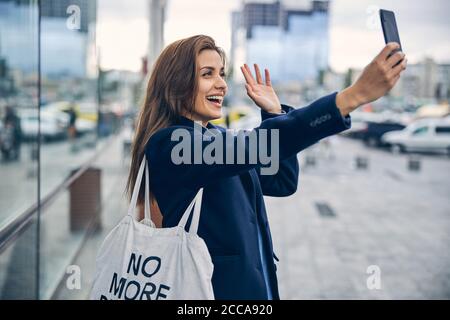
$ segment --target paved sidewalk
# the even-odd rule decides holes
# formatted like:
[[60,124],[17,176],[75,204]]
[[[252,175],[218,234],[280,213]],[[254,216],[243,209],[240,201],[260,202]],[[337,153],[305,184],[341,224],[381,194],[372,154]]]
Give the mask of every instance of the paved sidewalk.
[[[422,171],[412,172],[407,169],[408,156],[404,155],[392,155],[384,151],[366,148],[358,141],[335,137],[333,146],[335,158],[329,160],[317,145],[300,155],[301,169],[298,192],[287,198],[265,198],[273,234],[275,250],[280,259],[278,271],[281,297],[285,299],[446,299],[450,298],[450,184],[450,159],[436,156],[421,156]],[[368,277],[367,268],[372,265],[379,266],[381,273],[381,290],[369,290],[366,283]],[[356,156],[368,157],[368,170],[357,170],[353,164]],[[307,155],[316,155],[316,166],[304,166]],[[325,204],[330,210],[322,210]]]

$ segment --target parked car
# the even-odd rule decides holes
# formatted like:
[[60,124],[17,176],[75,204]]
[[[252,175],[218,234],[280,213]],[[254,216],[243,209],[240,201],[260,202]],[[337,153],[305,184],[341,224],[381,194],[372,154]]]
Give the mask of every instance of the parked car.
[[350,129],[344,131],[342,135],[361,140],[368,146],[373,147],[380,147],[385,145],[381,139],[384,134],[391,131],[401,130],[404,129],[409,122],[410,116],[408,113],[395,113],[388,111],[378,113],[368,112],[354,112],[351,116],[352,125]]
[[450,119],[440,118],[435,118],[431,119],[422,119],[415,121],[404,129],[400,131],[386,133],[382,136],[382,140],[386,143],[390,145],[392,152],[399,152],[413,151],[426,152],[445,152],[450,156]]
[[78,135],[82,135],[88,133],[94,133],[97,128],[97,123],[90,120],[82,119],[76,119],[75,125],[76,129]]
[[[69,119],[68,115],[62,112],[56,112],[48,110],[41,110],[40,115],[41,124],[40,128],[41,132],[41,136],[45,141],[61,139],[65,138],[67,133],[67,128]],[[38,110],[25,109],[24,110],[20,110],[18,114],[21,120],[21,125],[22,135],[25,140],[32,140],[37,138],[39,125],[38,116]]]
[[[83,135],[87,133],[94,133],[97,129],[97,120],[98,116],[97,111],[97,107],[95,103],[87,102],[80,102],[73,105],[74,109],[76,113],[76,119],[75,126],[77,135]],[[69,111],[72,106],[70,102],[66,101],[58,101],[45,106],[45,110],[57,113],[61,113],[63,112],[69,116]]]
[[393,122],[366,122],[366,128],[363,132],[362,137],[363,142],[368,146],[373,147],[378,147],[386,145],[381,139],[384,134],[388,132],[401,130],[405,128],[404,124]]

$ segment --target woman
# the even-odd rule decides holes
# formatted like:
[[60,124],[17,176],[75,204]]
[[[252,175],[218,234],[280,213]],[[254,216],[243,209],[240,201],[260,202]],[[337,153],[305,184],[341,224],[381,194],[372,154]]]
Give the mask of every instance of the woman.
[[[272,241],[264,204],[263,195],[282,197],[292,195],[297,189],[299,171],[297,153],[323,138],[340,132],[350,127],[350,113],[357,108],[386,94],[395,84],[406,64],[403,52],[387,57],[398,45],[394,43],[388,44],[381,52],[364,70],[356,83],[342,91],[322,97],[305,108],[297,109],[281,104],[271,85],[269,71],[265,70],[264,80],[259,69],[255,64],[255,80],[247,64],[240,68],[246,81],[247,94],[261,110],[262,125],[250,132],[260,134],[264,129],[277,134],[270,139],[277,139],[279,166],[277,172],[269,175],[261,173],[268,163],[261,160],[239,162],[238,156],[231,151],[244,150],[246,160],[251,157],[253,145],[248,137],[240,140],[235,135],[232,142],[239,147],[222,144],[222,149],[214,150],[220,161],[208,164],[204,161],[195,161],[195,152],[181,155],[188,161],[181,162],[174,159],[179,142],[172,135],[180,128],[189,133],[191,146],[182,152],[188,153],[189,149],[204,154],[213,142],[220,138],[224,141],[227,134],[225,129],[213,125],[208,121],[222,117],[222,101],[228,90],[225,80],[225,55],[210,36],[198,35],[174,42],[165,48],[156,62],[148,84],[145,103],[140,113],[132,153],[132,163],[127,186],[129,192],[134,185],[140,163],[145,155],[149,164],[151,199],[156,200],[163,215],[162,227],[172,227],[177,225],[182,214],[200,188],[204,187],[198,234],[205,240],[215,266],[212,281],[216,299],[279,299]],[[213,132],[213,138],[200,142],[200,148],[195,146],[195,128],[200,126],[202,133]],[[144,202],[144,189],[141,185],[139,204]],[[263,148],[260,143],[257,147],[258,152]],[[403,59],[402,63],[393,68],[396,63]]]

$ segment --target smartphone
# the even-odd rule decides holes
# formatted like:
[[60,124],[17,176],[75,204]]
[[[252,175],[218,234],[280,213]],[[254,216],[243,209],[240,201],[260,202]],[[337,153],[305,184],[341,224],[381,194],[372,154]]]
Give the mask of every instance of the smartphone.
[[398,51],[402,51],[401,43],[400,40],[397,26],[394,12],[388,10],[380,9],[379,14],[380,12],[380,17],[385,43],[394,42],[398,43],[401,47],[399,49],[395,49],[392,53],[390,53],[388,57],[390,57],[390,56]]

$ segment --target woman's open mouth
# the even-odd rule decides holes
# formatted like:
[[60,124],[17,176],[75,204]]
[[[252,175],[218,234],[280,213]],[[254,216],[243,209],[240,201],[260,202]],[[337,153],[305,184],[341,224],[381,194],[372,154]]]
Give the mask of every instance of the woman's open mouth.
[[206,98],[208,101],[209,102],[215,106],[220,108],[222,105],[223,97],[221,96],[207,96]]

